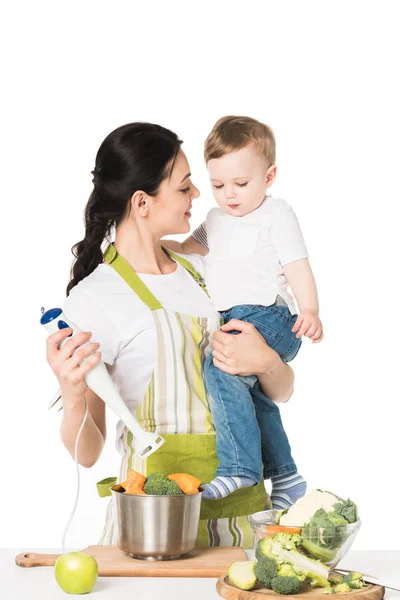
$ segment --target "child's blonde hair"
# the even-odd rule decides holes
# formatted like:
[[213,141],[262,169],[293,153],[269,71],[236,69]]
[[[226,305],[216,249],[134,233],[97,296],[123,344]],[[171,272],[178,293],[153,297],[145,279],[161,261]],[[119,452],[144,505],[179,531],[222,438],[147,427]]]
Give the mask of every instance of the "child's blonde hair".
[[231,152],[241,149],[252,142],[255,144],[257,153],[265,158],[269,166],[274,165],[276,158],[276,145],[274,133],[270,127],[252,118],[243,116],[226,116],[219,119],[215,124],[205,141],[204,150],[204,156],[206,164],[210,160],[216,158],[220,158]]

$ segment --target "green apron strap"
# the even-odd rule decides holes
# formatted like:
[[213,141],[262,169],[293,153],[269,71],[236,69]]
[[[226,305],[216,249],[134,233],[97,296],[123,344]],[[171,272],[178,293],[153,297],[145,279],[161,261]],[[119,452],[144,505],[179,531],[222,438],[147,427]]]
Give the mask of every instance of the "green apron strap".
[[98,492],[99,496],[101,497],[112,496],[111,492],[110,487],[116,484],[117,480],[117,477],[109,477],[98,482],[96,485]]
[[183,266],[191,275],[200,286],[207,295],[209,296],[204,280],[202,276],[199,272],[195,270],[193,266],[188,260],[181,257],[171,250],[163,246],[162,247],[172,258]]
[[[155,297],[143,282],[126,260],[118,253],[113,244],[110,244],[104,253],[104,260],[112,266],[148,307],[152,310],[157,310],[162,308],[161,304]],[[201,287],[205,293],[209,296],[204,280],[199,272],[195,270],[192,264],[187,260],[181,257],[174,252],[162,246],[163,250],[169,254],[173,259],[184,267]]]
[[118,253],[113,244],[110,244],[104,254],[104,258],[118,273],[148,307],[152,310],[157,310],[162,308],[162,306],[143,282],[126,260],[120,255]]

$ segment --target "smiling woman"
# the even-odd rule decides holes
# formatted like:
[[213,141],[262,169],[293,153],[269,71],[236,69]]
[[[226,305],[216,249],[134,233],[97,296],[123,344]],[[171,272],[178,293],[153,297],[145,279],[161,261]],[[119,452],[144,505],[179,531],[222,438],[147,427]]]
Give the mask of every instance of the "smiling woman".
[[[221,369],[232,370],[232,355],[237,372],[258,372],[266,392],[273,400],[290,396],[293,384],[293,372],[266,343],[254,327],[244,322],[245,336],[235,348],[231,342],[233,336],[219,331],[221,319],[209,298],[203,279],[202,256],[192,255],[186,258],[162,247],[161,238],[167,235],[185,233],[190,230],[190,209],[199,192],[191,181],[189,164],[176,134],[160,126],[147,123],[132,123],[116,129],[104,140],[98,152],[94,172],[94,188],[85,210],[85,238],[73,247],[75,259],[63,309],[67,317],[85,332],[72,337],[59,351],[59,343],[68,336],[69,330],[62,330],[48,337],[47,358],[60,383],[64,409],[61,435],[63,443],[73,456],[76,438],[84,415],[84,396],[88,400],[89,414],[79,441],[80,463],[89,468],[97,461],[103,448],[106,434],[105,405],[85,384],[84,374],[102,357],[123,399],[145,430],[156,431],[166,439],[165,444],[149,458],[142,460],[136,454],[132,435],[121,421],[117,425],[116,445],[121,457],[120,481],[124,481],[130,467],[146,476],[156,472],[173,473],[188,472],[204,482],[212,479],[217,463],[214,427],[203,377],[204,360],[211,350],[213,333],[217,335],[219,344],[229,343],[231,349],[229,361],[219,363]],[[252,548],[254,535],[245,515],[264,509],[267,496],[263,482],[216,503],[203,501],[198,541],[199,545],[239,545]],[[119,538],[115,504],[111,500],[100,544],[115,544]],[[81,344],[93,337],[94,341],[75,351]],[[90,359],[81,366],[82,359],[90,355]],[[110,239],[115,228],[115,240]]]

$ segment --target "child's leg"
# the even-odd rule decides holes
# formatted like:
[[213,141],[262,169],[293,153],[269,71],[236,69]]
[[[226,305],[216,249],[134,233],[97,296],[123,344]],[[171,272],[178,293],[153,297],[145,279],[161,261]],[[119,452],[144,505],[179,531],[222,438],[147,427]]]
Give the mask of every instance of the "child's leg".
[[306,483],[302,476],[297,472],[297,468],[292,456],[290,444],[282,423],[280,411],[277,404],[262,393],[258,381],[251,389],[251,393],[261,434],[262,452],[265,479],[271,479],[272,484],[271,499],[273,508],[278,510],[289,507],[306,493]]
[[262,473],[261,439],[254,406],[249,391],[249,385],[254,383],[253,379],[231,375],[220,370],[214,366],[211,353],[206,359],[204,365],[204,376],[208,392],[213,419],[216,430],[216,441],[217,453],[220,463],[216,472],[216,478],[205,487],[202,498],[209,499],[218,499],[228,495],[237,489],[259,483]]
[[[272,484],[271,502],[274,508],[279,509],[288,507],[305,494],[307,484],[298,472],[292,457],[290,445],[282,423],[280,412],[278,405],[264,395],[258,381],[250,390],[256,411],[257,419],[260,430],[265,479],[271,478]],[[231,314],[231,318],[236,318],[253,323],[269,345],[287,362],[293,359],[299,350],[301,342],[291,330],[298,316],[292,314],[285,305],[268,307],[247,305],[233,308],[230,313],[234,313],[238,310],[238,315]]]

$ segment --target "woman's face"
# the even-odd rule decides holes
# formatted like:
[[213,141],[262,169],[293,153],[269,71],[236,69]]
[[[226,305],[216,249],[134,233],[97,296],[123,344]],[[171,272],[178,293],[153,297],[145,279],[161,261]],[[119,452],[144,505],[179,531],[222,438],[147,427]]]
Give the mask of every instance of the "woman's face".
[[162,237],[166,235],[188,233],[190,229],[191,206],[194,199],[198,198],[200,194],[198,189],[194,186],[190,179],[191,174],[188,162],[184,153],[180,150],[177,156],[171,175],[164,180],[161,185],[158,193],[154,198],[151,211],[151,219],[153,231]]

